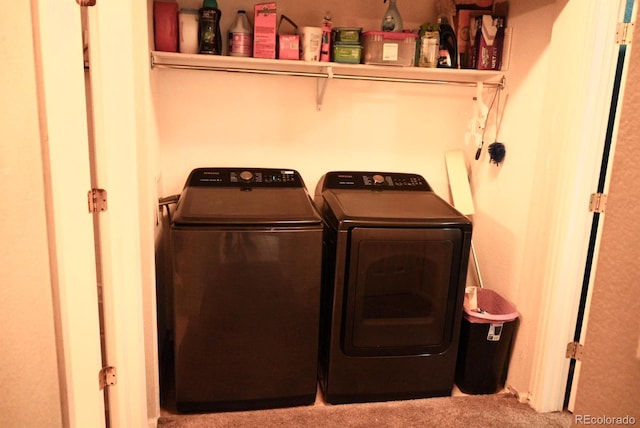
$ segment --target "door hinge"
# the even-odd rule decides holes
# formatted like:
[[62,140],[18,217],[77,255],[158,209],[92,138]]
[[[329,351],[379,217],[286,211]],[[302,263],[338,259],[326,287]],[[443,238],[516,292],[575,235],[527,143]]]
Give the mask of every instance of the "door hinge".
[[115,385],[117,382],[116,367],[108,366],[101,369],[99,373],[99,384],[100,390],[104,389],[105,387]]
[[95,213],[105,211],[107,210],[107,194],[106,190],[102,189],[91,189],[88,193],[88,205],[89,213]]
[[574,359],[580,361],[583,355],[583,345],[577,342],[571,342],[567,344],[566,354],[566,358]]
[[633,21],[628,23],[623,22],[617,24],[616,33],[616,43],[620,45],[628,45],[632,43],[634,25]]
[[605,212],[608,197],[607,194],[601,193],[593,193],[590,198],[589,208],[590,212],[603,213]]

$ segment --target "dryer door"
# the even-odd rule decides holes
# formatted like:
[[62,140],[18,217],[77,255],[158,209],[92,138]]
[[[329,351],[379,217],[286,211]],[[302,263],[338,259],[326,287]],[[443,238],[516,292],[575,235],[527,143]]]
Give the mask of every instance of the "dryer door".
[[345,321],[342,339],[344,351],[347,355],[359,356],[378,355],[412,355],[424,353],[439,353],[447,349],[452,341],[456,300],[460,283],[463,231],[457,228],[409,229],[355,227],[350,232],[348,271],[345,283],[347,288],[344,310]]

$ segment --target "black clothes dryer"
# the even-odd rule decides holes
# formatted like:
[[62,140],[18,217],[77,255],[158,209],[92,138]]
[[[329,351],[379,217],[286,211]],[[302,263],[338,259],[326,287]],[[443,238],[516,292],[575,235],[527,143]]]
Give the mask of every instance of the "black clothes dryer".
[[322,220],[299,174],[293,170],[224,168],[200,168],[192,171],[180,197],[171,229],[174,265],[174,367],[176,406],[179,411],[207,411],[252,409],[312,404],[316,396],[322,241]]
[[333,403],[375,401],[451,395],[453,385],[472,228],[471,221],[434,193],[423,177],[417,174],[361,172],[329,172],[321,178],[316,189],[315,200],[326,222],[323,256],[323,279],[319,375],[326,402]]

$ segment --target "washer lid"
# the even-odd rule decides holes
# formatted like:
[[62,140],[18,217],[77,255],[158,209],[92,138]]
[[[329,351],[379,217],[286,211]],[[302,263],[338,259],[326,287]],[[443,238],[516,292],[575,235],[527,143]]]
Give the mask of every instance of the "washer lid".
[[337,171],[325,174],[318,185],[316,192],[320,192],[324,201],[334,214],[337,220],[347,220],[369,222],[377,222],[384,221],[423,224],[470,223],[468,219],[447,202],[434,193],[424,178],[418,174],[358,171],[354,172]]
[[293,224],[300,225],[321,224],[321,217],[311,200],[299,174],[295,170],[234,168],[199,168],[191,172],[180,198],[174,220],[174,224],[193,225],[266,225]]
[[469,221],[454,208],[431,191],[419,192],[413,191],[395,192],[373,191],[351,191],[329,190],[324,193],[325,199],[338,219],[385,221],[410,221],[422,222],[461,220],[465,223]]

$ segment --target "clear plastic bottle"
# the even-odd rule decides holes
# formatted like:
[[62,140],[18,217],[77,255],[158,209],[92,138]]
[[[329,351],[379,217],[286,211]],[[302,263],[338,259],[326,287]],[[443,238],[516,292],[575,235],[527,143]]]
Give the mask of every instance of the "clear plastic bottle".
[[[389,0],[389,6],[382,20],[381,27],[381,31],[398,32],[403,32],[403,22],[399,12],[396,5],[396,0]],[[384,0],[385,3],[388,0]]]
[[253,49],[253,32],[245,10],[238,10],[236,18],[229,30],[228,37],[228,55],[232,56],[247,57],[251,57]]

